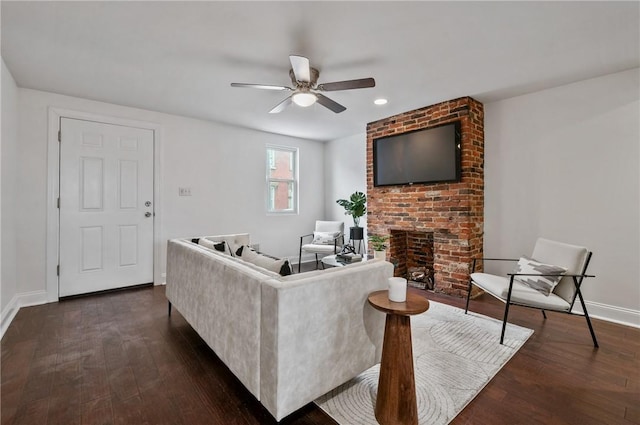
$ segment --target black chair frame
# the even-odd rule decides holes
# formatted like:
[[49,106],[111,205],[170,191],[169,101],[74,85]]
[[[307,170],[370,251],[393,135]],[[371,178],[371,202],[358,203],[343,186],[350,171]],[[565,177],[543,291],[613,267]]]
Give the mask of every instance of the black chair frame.
[[[571,277],[576,289],[568,311],[560,310],[546,309],[547,310],[572,315],[585,317],[595,348],[599,347],[593,328],[581,291],[581,286],[584,278],[590,278],[596,276],[585,274],[593,253],[589,252],[581,274],[564,274],[563,277]],[[530,274],[508,273],[510,277],[509,288],[506,300],[501,300],[506,303],[500,340],[500,344],[503,344],[510,305],[515,305],[542,310],[543,318],[547,319],[545,309],[529,305],[511,302],[511,298],[514,280],[515,276],[558,276],[556,275]],[[471,274],[475,272],[476,264],[478,260],[483,261],[513,261],[517,263],[518,259],[484,258],[473,259]],[[469,279],[468,291],[465,310],[465,314],[467,314],[470,300],[473,281],[471,277]],[[580,301],[581,306],[584,313],[573,313],[572,310],[577,297]]]
[[[308,234],[300,236],[299,260],[298,265],[298,273],[302,272],[301,271],[301,262],[302,248],[304,244],[304,238],[313,237],[313,233]],[[334,254],[338,254],[338,247],[344,246],[344,234],[340,234],[334,238]],[[318,257],[318,253],[315,253],[315,261],[316,269],[318,269],[319,264],[322,264]],[[339,240],[342,240],[342,242],[339,246]],[[322,267],[324,268],[324,264]]]

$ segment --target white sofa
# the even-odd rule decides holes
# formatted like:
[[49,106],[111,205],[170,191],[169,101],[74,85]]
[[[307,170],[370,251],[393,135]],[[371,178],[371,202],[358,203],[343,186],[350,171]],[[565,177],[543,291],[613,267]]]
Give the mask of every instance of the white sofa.
[[[368,305],[367,297],[370,292],[387,288],[387,279],[393,275],[393,265],[383,260],[372,260],[343,267],[290,275],[284,277],[236,258],[196,244],[185,238],[168,241],[166,287],[166,295],[169,300],[242,383],[278,421],[311,401],[349,380],[380,361],[385,316]],[[249,234],[206,237],[210,240],[225,240],[232,243],[249,244]]]

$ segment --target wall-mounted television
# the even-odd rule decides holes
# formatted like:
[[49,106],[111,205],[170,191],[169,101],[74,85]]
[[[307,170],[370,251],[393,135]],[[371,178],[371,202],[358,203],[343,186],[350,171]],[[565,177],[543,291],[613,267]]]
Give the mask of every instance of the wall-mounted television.
[[433,127],[381,138],[373,140],[373,174],[374,186],[401,185],[409,184],[426,183],[459,182],[461,178],[461,136],[460,121]]

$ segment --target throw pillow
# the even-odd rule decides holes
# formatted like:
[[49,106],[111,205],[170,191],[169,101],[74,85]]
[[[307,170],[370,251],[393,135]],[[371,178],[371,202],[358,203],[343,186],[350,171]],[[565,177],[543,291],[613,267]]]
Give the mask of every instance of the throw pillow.
[[242,245],[236,243],[230,240],[226,240],[227,244],[229,248],[230,255],[236,257],[241,257],[242,253]]
[[199,243],[199,238],[195,238],[191,239],[191,242],[197,244]]
[[284,264],[282,266],[279,271],[279,274],[282,276],[287,276],[292,274],[292,268],[288,260],[285,260]]
[[243,246],[242,249],[241,259],[270,271],[278,273],[284,276],[291,274],[291,269],[289,265],[288,269],[288,274],[285,265],[290,263],[285,259],[275,259],[265,255],[258,253],[249,246]]
[[[226,245],[225,241],[214,241],[210,239],[206,238],[199,238],[197,243],[200,245],[212,250],[215,250],[224,254],[228,255],[228,253],[226,249]],[[196,239],[192,240],[195,241]]]
[[242,246],[238,248],[236,252],[240,252],[240,256],[244,261],[253,262],[249,260],[252,260],[259,254],[249,246],[248,245],[246,246]]
[[199,245],[204,246],[204,247],[209,249],[214,250],[215,248],[214,249],[215,242],[209,240],[205,238],[200,238],[198,242]]
[[515,276],[514,279],[542,293],[548,297],[558,283],[559,283],[567,269],[559,266],[552,265],[541,263],[529,257],[523,256],[519,260],[514,272],[524,274],[539,274],[545,276]]
[[313,233],[314,237],[312,243],[312,244],[329,245],[334,245],[334,240],[339,234],[339,232],[315,232]]

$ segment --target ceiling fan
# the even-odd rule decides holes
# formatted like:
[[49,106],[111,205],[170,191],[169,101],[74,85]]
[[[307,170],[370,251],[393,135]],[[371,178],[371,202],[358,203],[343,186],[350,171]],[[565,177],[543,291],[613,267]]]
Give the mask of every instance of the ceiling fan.
[[375,87],[375,80],[371,78],[360,79],[318,84],[319,71],[315,68],[310,67],[308,58],[294,55],[290,55],[291,68],[289,74],[294,87],[270,85],[239,83],[231,83],[231,87],[241,87],[262,89],[266,90],[289,91],[294,92],[268,112],[271,113],[279,113],[292,103],[305,107],[310,106],[316,102],[336,113],[343,112],[347,108],[323,95],[322,92],[345,90]]

